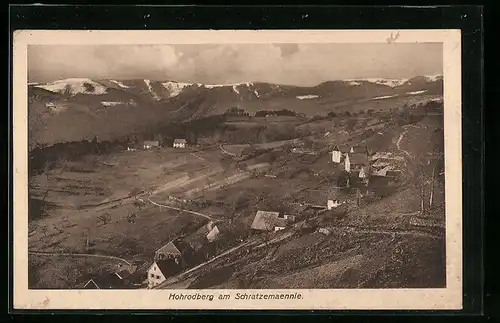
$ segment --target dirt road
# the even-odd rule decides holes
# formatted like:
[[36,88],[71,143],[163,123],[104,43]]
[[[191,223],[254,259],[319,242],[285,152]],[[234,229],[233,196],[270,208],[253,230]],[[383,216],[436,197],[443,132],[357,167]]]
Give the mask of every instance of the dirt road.
[[153,201],[149,198],[145,200],[139,197],[137,197],[138,200],[144,203],[150,203],[154,205],[159,207],[166,208],[183,212],[189,213],[194,215],[201,216],[210,220],[215,220],[212,216],[205,214],[200,213],[198,212],[185,209],[183,209],[171,206],[158,203]]

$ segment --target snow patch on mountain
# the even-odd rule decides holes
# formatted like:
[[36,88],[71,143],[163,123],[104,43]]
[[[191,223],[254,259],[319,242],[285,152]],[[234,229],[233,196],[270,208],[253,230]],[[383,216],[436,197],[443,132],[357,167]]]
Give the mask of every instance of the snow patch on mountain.
[[124,84],[121,82],[114,80],[110,80],[110,82],[114,83],[120,87],[123,88],[128,89],[126,88],[131,88],[131,86],[128,86]]
[[147,79],[144,79],[144,82],[148,88],[148,90],[151,94],[155,100],[159,100],[160,99],[159,97],[154,91],[151,85],[151,81]]
[[301,100],[307,99],[311,99],[318,98],[318,95],[304,95],[303,96],[299,96],[295,97]]
[[436,74],[438,75],[428,75],[424,76],[427,82],[436,82],[443,79],[443,76],[440,74]]
[[260,96],[257,90],[254,90],[254,95],[255,93],[256,97],[260,98]]
[[414,95],[421,94],[427,92],[427,90],[421,90],[417,91],[408,92],[405,94]]
[[180,94],[184,88],[193,85],[190,83],[174,82],[170,81],[168,82],[161,83],[163,87],[169,91],[169,98],[174,97]]
[[56,81],[42,85],[35,85],[35,87],[44,89],[51,92],[58,93],[64,93],[68,90],[70,95],[83,94],[101,95],[107,93],[107,88],[101,84],[87,78],[69,78],[65,79]]
[[102,101],[101,104],[106,107],[110,107],[120,105],[126,105],[127,103],[119,101]]
[[234,92],[238,94],[240,94],[240,93],[237,86],[235,85],[232,86]]
[[396,94],[397,95],[383,96],[375,97],[371,100],[380,100],[387,99],[399,96]]
[[199,85],[209,89],[213,88],[224,87],[228,87],[230,86],[234,88],[235,86],[238,87],[242,85],[251,86],[254,84],[251,82],[243,82],[241,83],[223,84],[199,84]]
[[368,82],[376,84],[385,85],[394,88],[402,85],[408,81],[408,79],[383,79],[371,78],[365,80],[368,81]]
[[352,86],[358,86],[362,84],[360,82],[352,81],[348,81],[348,84]]

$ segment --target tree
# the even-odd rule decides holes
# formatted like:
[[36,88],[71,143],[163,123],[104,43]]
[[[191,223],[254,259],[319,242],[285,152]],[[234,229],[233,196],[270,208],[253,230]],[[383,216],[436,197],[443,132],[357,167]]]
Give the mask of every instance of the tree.
[[373,109],[368,109],[367,111],[367,115],[370,116],[372,116],[374,114],[375,110]]

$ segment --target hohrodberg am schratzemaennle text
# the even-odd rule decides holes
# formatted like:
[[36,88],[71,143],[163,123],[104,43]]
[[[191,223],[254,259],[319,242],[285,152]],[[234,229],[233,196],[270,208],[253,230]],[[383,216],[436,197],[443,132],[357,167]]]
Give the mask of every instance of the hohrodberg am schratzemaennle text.
[[169,300],[205,300],[209,301],[218,300],[227,300],[231,299],[238,300],[282,300],[303,299],[302,294],[298,293],[263,293],[259,292],[255,293],[242,293],[238,292],[233,294],[220,294],[216,296],[215,294],[206,294],[196,293],[192,294],[176,293],[171,293],[169,296]]

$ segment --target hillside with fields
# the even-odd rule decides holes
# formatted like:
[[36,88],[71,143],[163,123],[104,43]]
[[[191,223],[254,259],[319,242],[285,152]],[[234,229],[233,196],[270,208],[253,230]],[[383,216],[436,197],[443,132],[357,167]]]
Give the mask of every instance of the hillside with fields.
[[[46,123],[69,122],[75,118],[94,121],[74,123],[75,128],[50,133],[51,139],[42,139],[47,143],[71,135],[69,142],[33,148],[31,153],[29,246],[30,286],[34,288],[80,288],[92,277],[125,266],[136,278],[131,286],[142,289],[156,251],[170,241],[180,239],[201,251],[190,256],[180,273],[173,274],[155,288],[333,288],[441,287],[445,285],[444,264],[444,189],[443,160],[444,142],[441,88],[428,88],[426,93],[410,94],[440,79],[418,78],[410,81],[385,83],[378,80],[348,81],[361,84],[324,84],[315,88],[279,87],[254,83],[215,87],[183,84],[149,81],[95,81],[92,88],[73,81],[68,88],[59,84],[30,86],[30,93],[37,96],[30,107],[33,114],[41,114]],[[346,172],[344,162],[333,162],[334,150],[358,146],[369,147],[370,177],[366,180],[352,172]],[[251,228],[258,211],[272,211],[293,216],[294,220],[279,230],[256,233]],[[337,86],[354,88],[345,97],[360,99],[349,105],[336,96]],[[207,243],[204,227],[218,226],[220,234],[215,242]],[[141,144],[149,136],[158,136],[159,147],[150,149]],[[171,139],[188,138],[186,148],[173,148]],[[211,90],[225,92],[216,95],[224,104],[209,103]],[[328,200],[340,201],[346,205],[328,210]],[[49,138],[39,134],[46,130],[33,126],[34,138]],[[108,140],[94,129],[96,125],[109,134]],[[82,129],[94,135],[79,140]],[[176,115],[182,122],[160,120]],[[384,174],[388,171],[397,172],[397,179]],[[278,105],[288,99],[298,105]],[[182,116],[192,108],[194,118]],[[149,122],[156,122],[157,128],[150,130]],[[111,140],[116,133],[120,140]],[[306,113],[314,106],[314,113]]]

